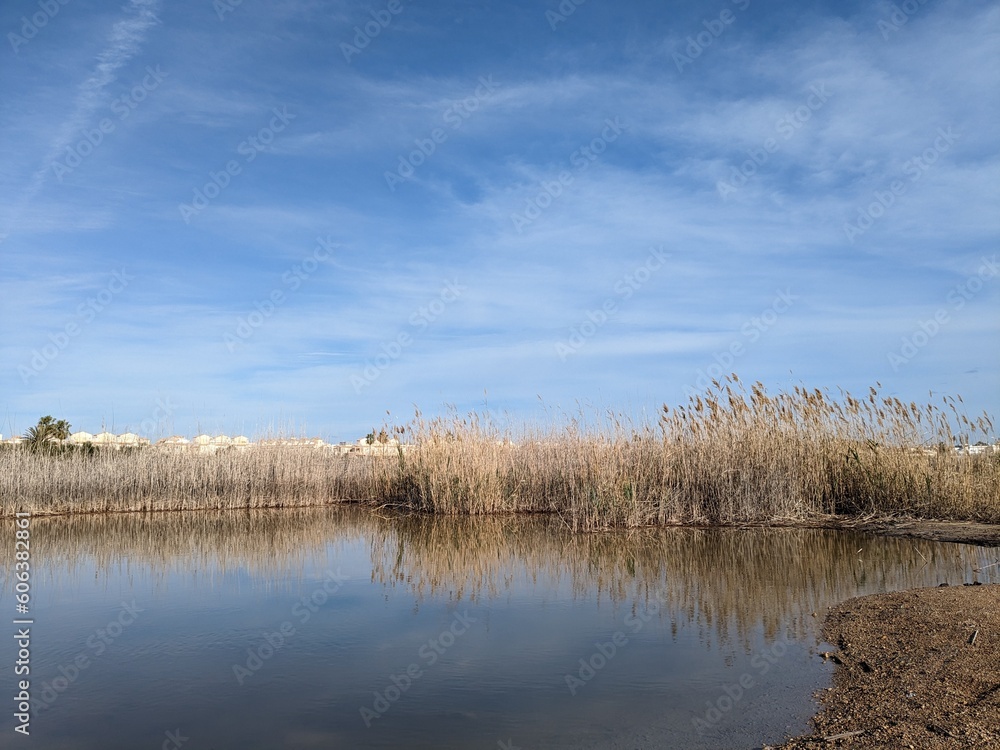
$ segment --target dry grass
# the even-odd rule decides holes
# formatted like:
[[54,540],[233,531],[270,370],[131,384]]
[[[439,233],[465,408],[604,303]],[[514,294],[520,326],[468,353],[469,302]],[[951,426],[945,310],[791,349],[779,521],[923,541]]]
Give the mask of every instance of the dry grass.
[[27,510],[37,514],[58,513],[289,507],[313,505],[337,499],[359,498],[372,487],[374,461],[329,455],[316,450],[273,446],[260,446],[247,451],[225,450],[210,455],[148,448],[120,450],[103,449],[51,455],[20,449],[0,452],[0,507],[3,515],[10,515],[16,510]]
[[0,452],[0,514],[9,516],[18,510],[46,513],[298,506],[345,500],[446,515],[482,515],[519,512],[556,513],[576,530],[672,524],[767,523],[802,520],[823,514],[876,516],[902,514],[926,518],[1000,522],[1000,454],[969,456],[952,451],[958,433],[987,435],[993,428],[987,416],[968,420],[955,400],[945,398],[943,406],[907,404],[873,390],[863,399],[802,389],[770,396],[759,382],[747,390],[734,375],[674,411],[665,406],[657,424],[635,424],[611,414],[600,427],[586,426],[581,419],[568,419],[545,431],[503,429],[480,415],[425,420],[418,414],[404,429],[415,448],[389,457],[333,456],[319,450],[272,447],[201,455],[152,450],[44,455],[20,449]]

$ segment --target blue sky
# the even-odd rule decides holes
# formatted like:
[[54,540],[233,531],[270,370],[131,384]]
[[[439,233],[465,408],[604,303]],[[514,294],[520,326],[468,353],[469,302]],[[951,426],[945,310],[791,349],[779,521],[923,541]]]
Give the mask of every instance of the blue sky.
[[162,434],[293,432],[351,441],[387,418],[484,408],[531,422],[549,411],[605,409],[652,414],[725,371],[776,389],[799,385],[863,392],[876,381],[905,400],[961,393],[971,412],[1000,413],[1000,128],[1000,5],[984,2],[617,2],[409,2],[134,0],[123,3],[13,0],[0,8],[0,357],[1,433],[22,432],[47,412],[70,420],[75,429]]

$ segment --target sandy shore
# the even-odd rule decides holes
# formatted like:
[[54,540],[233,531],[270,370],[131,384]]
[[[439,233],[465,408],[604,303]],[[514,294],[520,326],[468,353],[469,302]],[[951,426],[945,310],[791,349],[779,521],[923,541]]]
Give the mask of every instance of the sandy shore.
[[781,748],[849,747],[854,748],[1000,748],[1000,586],[957,586],[923,589],[851,599],[829,610],[823,631],[824,638],[836,647],[830,654],[838,663],[832,687],[820,693],[821,710],[813,719],[815,733],[786,742]]

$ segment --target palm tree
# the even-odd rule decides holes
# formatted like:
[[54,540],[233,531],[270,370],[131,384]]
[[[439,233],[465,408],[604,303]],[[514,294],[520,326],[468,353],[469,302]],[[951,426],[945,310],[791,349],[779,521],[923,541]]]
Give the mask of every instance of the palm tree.
[[70,433],[70,424],[65,420],[56,420],[51,416],[47,415],[39,419],[37,425],[28,429],[24,436],[29,448],[33,450],[50,447],[51,444],[68,438]]

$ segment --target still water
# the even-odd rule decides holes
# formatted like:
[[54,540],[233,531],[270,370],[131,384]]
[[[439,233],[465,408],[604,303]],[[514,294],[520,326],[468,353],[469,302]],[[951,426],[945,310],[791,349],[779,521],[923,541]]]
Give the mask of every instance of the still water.
[[[832,667],[817,656],[824,608],[856,595],[997,578],[997,551],[965,546],[798,529],[667,529],[627,533],[571,534],[557,519],[381,517],[359,507],[329,509],[31,519],[31,696],[35,706],[28,740],[13,731],[15,640],[7,635],[0,650],[7,706],[0,720],[0,747],[200,750],[234,748],[455,748],[480,750],[562,748],[753,748],[808,729],[814,691],[829,683]],[[11,566],[3,566],[0,611],[9,624],[15,617]],[[13,523],[6,523],[3,559],[13,560]]]

